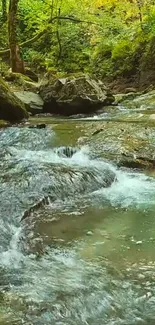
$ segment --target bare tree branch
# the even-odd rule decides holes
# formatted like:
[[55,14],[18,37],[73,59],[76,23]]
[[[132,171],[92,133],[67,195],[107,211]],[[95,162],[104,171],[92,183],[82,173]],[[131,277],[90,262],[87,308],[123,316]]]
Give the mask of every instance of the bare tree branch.
[[[65,20],[77,23],[85,23],[93,25],[98,25],[100,24],[89,21],[82,20],[71,17],[61,16],[56,16],[52,18],[49,21],[49,23],[51,23],[55,21],[56,20]],[[31,44],[32,43],[36,41],[42,36],[46,33],[49,28],[49,27],[40,32],[30,39],[18,45],[21,47],[19,48],[24,47]],[[3,49],[1,50],[0,51],[0,56],[5,54],[9,54],[10,53],[10,49]]]
[[[36,41],[47,32],[48,29],[47,28],[37,34],[35,36],[28,40],[19,44],[20,47],[25,47]],[[5,50],[0,50],[0,55],[2,55],[6,54],[10,52],[10,49],[3,49]],[[56,32],[52,32],[53,34]]]
[[97,23],[85,20],[81,20],[73,17],[61,16],[56,16],[49,20],[49,23],[51,23],[56,20],[67,20],[77,23],[85,23],[93,25],[100,25]]

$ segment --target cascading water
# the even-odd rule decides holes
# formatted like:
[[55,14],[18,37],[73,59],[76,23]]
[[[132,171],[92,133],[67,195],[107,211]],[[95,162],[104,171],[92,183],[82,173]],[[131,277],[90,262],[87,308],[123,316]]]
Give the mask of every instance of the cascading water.
[[[1,186],[0,191],[0,265],[1,282],[0,284],[1,300],[0,319],[3,324],[27,324],[80,325],[84,324],[95,325],[128,325],[155,324],[155,306],[154,301],[155,285],[154,281],[155,271],[154,247],[155,235],[154,227],[155,183],[154,179],[143,174],[120,170],[110,163],[95,157],[93,152],[90,153],[88,146],[78,147],[65,146],[60,136],[58,147],[58,135],[49,128],[41,130],[15,127],[0,132],[0,145],[1,151],[0,164],[1,168],[0,177]],[[25,218],[21,219],[26,210]]]

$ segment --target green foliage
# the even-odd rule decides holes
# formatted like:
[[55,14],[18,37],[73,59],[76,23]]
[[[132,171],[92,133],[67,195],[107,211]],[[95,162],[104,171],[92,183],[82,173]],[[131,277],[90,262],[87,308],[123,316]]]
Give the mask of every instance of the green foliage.
[[97,47],[96,45],[93,51],[92,50],[91,63],[91,69],[92,73],[97,75],[101,78],[103,78],[111,75],[113,71],[113,66],[111,58],[113,46],[112,42],[104,42],[104,40],[100,40],[102,41],[99,41]]
[[124,74],[130,72],[133,68],[133,60],[134,56],[133,55],[134,53],[134,49],[130,40],[122,39],[124,40],[122,40],[116,44],[112,52],[112,59],[114,67],[114,72],[117,74]]
[[7,48],[8,46],[8,32],[7,25],[6,23],[1,25],[0,23],[0,48]]
[[28,65],[33,68],[38,72],[42,70],[45,70],[46,68],[45,55],[43,53],[36,51],[32,49],[29,49],[25,50],[23,54],[23,58]]
[[0,59],[0,73],[1,75],[5,75],[8,71],[9,70],[9,66],[1,57]]
[[[19,0],[18,28],[18,35],[19,43],[26,41],[39,33],[44,31],[43,35],[38,39],[29,45],[22,48],[23,57],[27,64],[38,72],[43,71],[59,71],[60,74],[69,73],[89,72],[101,78],[114,77],[122,75],[126,76],[137,73],[142,68],[151,65],[151,57],[155,58],[153,43],[155,32],[155,3],[151,0],[141,1],[139,6],[137,1],[121,0],[77,0]],[[8,39],[7,30],[7,26],[5,23],[0,30],[0,43],[2,48],[7,47]],[[60,16],[71,19],[53,19]],[[83,22],[75,22],[74,19],[80,20]]]
[[143,51],[143,53],[141,59],[140,66],[142,70],[146,70],[148,69],[152,70],[154,69],[155,61],[155,35],[152,35],[152,36],[149,41],[150,42],[147,42]]

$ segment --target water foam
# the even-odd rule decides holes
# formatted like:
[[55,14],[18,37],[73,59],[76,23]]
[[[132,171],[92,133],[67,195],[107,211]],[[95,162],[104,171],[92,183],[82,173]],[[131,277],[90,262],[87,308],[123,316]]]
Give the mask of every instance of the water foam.
[[155,181],[152,177],[148,177],[141,173],[122,171],[118,169],[113,167],[113,169],[116,174],[117,181],[113,183],[109,188],[104,188],[97,190],[94,194],[99,197],[106,198],[111,204],[113,206],[125,207],[126,208],[130,206],[136,206],[137,208],[142,207],[144,208],[150,206],[155,205]]
[[0,253],[0,266],[10,268],[17,269],[19,268],[24,256],[20,250],[20,241],[21,237],[22,229],[21,227],[15,227],[12,223],[10,226],[10,231],[12,234],[12,236],[7,248]]
[[21,149],[20,150],[14,147],[9,147],[9,152],[13,155],[15,159],[22,161],[24,161],[37,162],[38,164],[42,163],[61,164],[67,165],[70,166],[76,165],[78,166],[95,167],[99,169],[103,169],[103,167],[113,169],[112,165],[100,159],[92,159],[89,146],[85,145],[80,148],[70,148],[71,154],[68,156],[64,155],[66,154],[61,153],[62,147],[58,148],[54,148],[45,150],[38,150],[36,151]]
[[105,172],[105,170],[110,171],[116,175],[116,181],[112,183],[110,187],[97,190],[93,194],[97,197],[101,197],[109,201],[112,206],[116,206],[127,207],[133,205],[139,206],[152,205],[155,203],[154,197],[155,191],[155,182],[153,178],[145,176],[144,174],[136,172],[130,172],[121,170],[112,164],[102,159],[92,158],[90,151],[89,146],[85,145],[80,148],[70,148],[71,152],[69,157],[60,154],[58,148],[53,148],[53,149],[33,151],[29,150],[19,150],[15,148],[11,148],[13,156],[14,154],[17,160],[24,161],[34,162],[38,164],[42,163],[55,164],[59,164],[63,166],[70,167],[78,167],[80,171],[80,169],[84,167],[94,171],[98,174],[98,178],[102,177],[102,172]]

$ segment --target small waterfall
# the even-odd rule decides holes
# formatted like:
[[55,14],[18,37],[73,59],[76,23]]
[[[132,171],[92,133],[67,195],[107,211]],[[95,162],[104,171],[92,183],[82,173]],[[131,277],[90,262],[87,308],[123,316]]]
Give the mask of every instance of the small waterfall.
[[78,152],[79,149],[77,148],[72,147],[68,146],[67,147],[63,146],[63,147],[56,148],[55,151],[57,155],[64,158],[65,157],[70,158],[77,152]]

